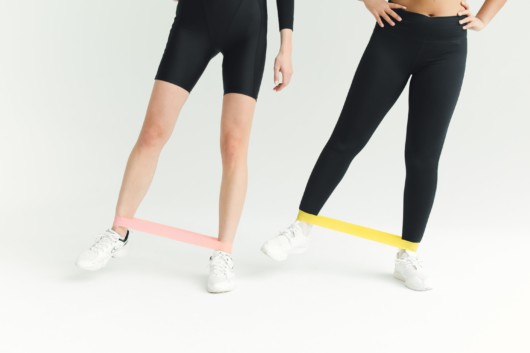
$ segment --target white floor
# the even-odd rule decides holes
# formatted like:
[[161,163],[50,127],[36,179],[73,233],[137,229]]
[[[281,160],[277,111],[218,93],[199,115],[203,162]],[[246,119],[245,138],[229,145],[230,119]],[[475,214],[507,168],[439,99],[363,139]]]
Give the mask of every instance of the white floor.
[[[64,228],[57,230],[56,224],[43,218],[26,225],[23,218],[10,217],[4,244],[0,250],[0,352],[176,352],[379,352],[479,353],[490,352],[530,352],[530,344],[526,336],[530,321],[530,277],[528,273],[528,238],[521,234],[440,234],[431,232],[422,252],[437,284],[432,292],[422,293],[410,291],[391,276],[394,252],[392,248],[349,236],[316,228],[310,251],[280,264],[272,262],[258,251],[260,245],[270,234],[268,229],[249,235],[251,214],[246,216],[235,254],[239,286],[235,292],[212,296],[204,291],[209,251],[154,236],[133,234],[128,257],[113,262],[99,273],[84,273],[73,266],[76,256],[92,239],[81,229],[68,233],[75,220],[66,220]],[[269,228],[282,227],[277,219]]]

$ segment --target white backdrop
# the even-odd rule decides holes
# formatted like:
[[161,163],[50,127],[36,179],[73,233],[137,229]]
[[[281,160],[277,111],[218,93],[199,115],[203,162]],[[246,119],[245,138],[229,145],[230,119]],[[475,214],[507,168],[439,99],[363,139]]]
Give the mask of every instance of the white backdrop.
[[[530,188],[529,140],[530,56],[526,15],[530,10],[528,1],[511,1],[484,32],[469,32],[469,60],[463,91],[449,132],[441,162],[438,195],[421,251],[439,283],[432,293],[413,293],[391,279],[393,249],[329,231],[316,229],[311,253],[281,265],[273,264],[257,251],[262,242],[294,219],[307,178],[338,117],[357,64],[373,28],[373,20],[362,4],[352,0],[319,1],[297,0],[294,41],[295,76],[291,87],[279,94],[272,91],[272,65],[279,43],[275,2],[269,0],[269,47],[265,74],[252,134],[249,193],[235,249],[240,288],[229,295],[209,296],[203,292],[209,251],[142,234],[133,236],[130,256],[97,274],[82,274],[72,265],[76,257],[91,241],[90,236],[110,225],[127,156],[139,132],[153,80],[174,15],[175,3],[168,0],[153,1],[3,0],[0,15],[0,279],[1,351],[27,352],[43,346],[58,351],[143,351],[147,350],[203,352],[215,348],[223,352],[314,350],[379,352],[390,351],[472,352],[529,351],[522,329],[528,327],[530,282],[525,250],[530,246],[528,223]],[[155,180],[137,216],[212,235],[216,234],[220,161],[218,141],[222,92],[220,55],[213,60],[184,108],[173,137],[164,150]],[[401,227],[401,205],[405,173],[403,156],[407,110],[406,92],[380,127],[323,210],[325,215],[397,233]],[[482,1],[469,1],[476,11]]]

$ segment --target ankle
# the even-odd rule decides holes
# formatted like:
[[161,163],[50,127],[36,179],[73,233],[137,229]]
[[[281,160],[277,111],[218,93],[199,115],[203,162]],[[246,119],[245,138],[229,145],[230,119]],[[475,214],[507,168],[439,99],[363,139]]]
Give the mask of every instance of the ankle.
[[111,229],[118,234],[119,234],[122,239],[125,239],[127,235],[128,231],[127,228],[122,227],[118,226],[112,226],[112,228]]

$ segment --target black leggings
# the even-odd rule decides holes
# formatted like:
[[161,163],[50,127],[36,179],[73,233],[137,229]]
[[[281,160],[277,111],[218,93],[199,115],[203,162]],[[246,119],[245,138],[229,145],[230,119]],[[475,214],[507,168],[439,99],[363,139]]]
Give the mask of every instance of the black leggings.
[[346,172],[352,160],[365,146],[384,117],[399,97],[410,77],[409,110],[405,154],[407,176],[405,186],[402,238],[419,244],[423,236],[435,197],[438,163],[450,121],[459,96],[464,75],[467,51],[466,33],[458,23],[461,17],[429,17],[419,14],[398,10],[403,20],[394,26],[376,27],[356,72],[342,112],[331,136],[312,171],[299,208],[306,213],[317,215]]

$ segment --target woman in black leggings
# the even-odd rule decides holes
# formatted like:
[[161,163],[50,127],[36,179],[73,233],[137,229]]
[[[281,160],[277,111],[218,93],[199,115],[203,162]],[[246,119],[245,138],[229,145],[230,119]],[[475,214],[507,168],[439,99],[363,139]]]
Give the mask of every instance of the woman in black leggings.
[[[211,59],[219,53],[223,54],[223,72],[224,92],[220,140],[223,169],[219,206],[219,246],[210,258],[210,274],[206,288],[211,292],[225,292],[234,289],[234,276],[231,250],[244,202],[247,183],[247,153],[251,124],[264,70],[267,38],[267,11],[266,0],[179,0],[175,18],[157,74],[142,130],[129,158],[116,208],[116,217],[133,218],[151,183],[161,151],[171,134],[182,107]],[[125,250],[129,233],[127,229],[115,224],[98,235],[92,246],[78,257],[77,266],[87,270],[100,270],[112,259]],[[281,47],[274,66],[275,90],[280,91],[288,85],[292,74],[291,55],[291,41],[293,24],[294,0],[277,0],[281,39]],[[178,226],[178,217],[174,220]]]
[[[467,48],[467,29],[481,30],[494,16],[507,0],[486,0],[476,17],[472,14],[467,4],[458,0],[439,1],[395,0],[389,3],[383,0],[364,0],[365,5],[376,18],[377,24],[358,67],[341,114],[332,134],[316,163],[308,182],[300,206],[300,212],[311,215],[318,215],[320,211],[346,172],[353,158],[363,149],[382,120],[396,101],[409,81],[409,111],[405,153],[407,177],[405,182],[402,239],[414,248],[422,240],[436,192],[438,163],[450,121],[458,99],[465,71]],[[277,236],[264,244],[263,251],[273,259],[285,260],[290,252],[304,251],[310,224],[299,220]],[[410,288],[425,291],[431,287],[417,257],[411,252],[402,249],[398,252],[394,274]]]

